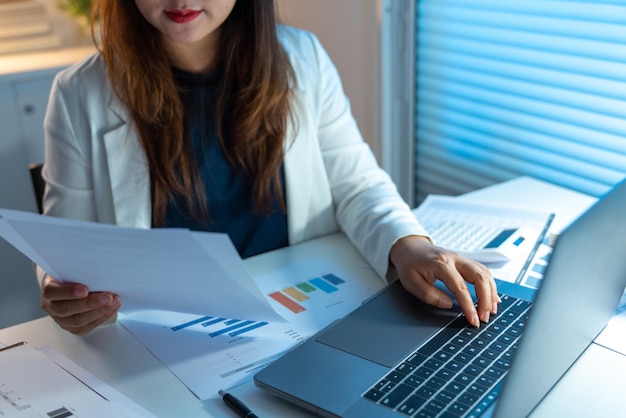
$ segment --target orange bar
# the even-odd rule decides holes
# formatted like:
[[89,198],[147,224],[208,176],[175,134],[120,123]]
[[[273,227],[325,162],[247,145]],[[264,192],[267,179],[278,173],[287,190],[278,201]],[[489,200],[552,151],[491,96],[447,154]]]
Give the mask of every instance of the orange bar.
[[288,309],[295,313],[299,313],[304,311],[307,309],[295,302],[290,299],[281,292],[274,292],[268,295]]

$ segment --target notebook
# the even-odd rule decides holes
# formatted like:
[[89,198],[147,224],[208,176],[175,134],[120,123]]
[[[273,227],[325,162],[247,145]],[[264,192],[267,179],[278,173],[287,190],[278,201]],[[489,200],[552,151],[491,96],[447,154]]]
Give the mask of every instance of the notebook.
[[440,310],[423,304],[407,293],[397,281],[388,286],[350,314],[321,331],[256,374],[255,385],[326,417],[527,417],[535,407],[599,333],[612,315],[626,285],[626,259],[623,255],[626,239],[622,226],[626,224],[626,181],[617,186],[562,232],[555,245],[538,292],[512,283],[498,281],[503,303],[497,315],[477,330],[478,337],[470,335],[458,308]]

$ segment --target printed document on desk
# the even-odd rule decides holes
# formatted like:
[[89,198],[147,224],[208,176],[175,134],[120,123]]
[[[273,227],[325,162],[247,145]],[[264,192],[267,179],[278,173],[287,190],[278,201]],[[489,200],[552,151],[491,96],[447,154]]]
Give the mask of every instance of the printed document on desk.
[[251,380],[255,372],[294,346],[357,307],[377,290],[366,286],[363,281],[319,259],[312,259],[307,262],[288,265],[254,279],[268,301],[289,322],[284,324],[245,320],[235,317],[209,316],[153,311],[144,311],[120,316],[118,320],[128,330],[198,397],[203,400],[216,396],[219,389],[226,389]]
[[0,416],[5,417],[103,417],[153,417],[150,413],[88,372],[47,346],[38,350],[25,342],[4,347],[0,345]]
[[92,291],[108,291],[119,294],[122,303],[121,312],[152,309],[280,322],[286,320],[277,314],[257,288],[227,235],[223,234],[193,232],[183,229],[140,229],[64,219],[24,212],[0,209],[0,235],[54,277],[64,281],[83,283]]
[[[464,254],[485,264],[496,278],[510,282],[519,282],[529,266],[531,260],[543,242],[554,216],[552,213],[510,206],[487,204],[441,195],[429,195],[423,203],[412,212],[432,237],[435,244],[460,252],[467,250]],[[480,249],[469,250],[476,244]],[[500,261],[492,261],[495,257]]]

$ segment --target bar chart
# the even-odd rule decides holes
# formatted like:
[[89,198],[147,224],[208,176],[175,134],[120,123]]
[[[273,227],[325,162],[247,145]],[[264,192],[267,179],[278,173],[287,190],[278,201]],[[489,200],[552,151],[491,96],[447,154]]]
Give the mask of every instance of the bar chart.
[[274,291],[269,293],[269,297],[276,301],[295,314],[303,312],[307,310],[305,306],[310,299],[317,297],[322,298],[326,295],[340,291],[341,286],[346,281],[331,272],[320,277],[316,277],[311,279],[283,289],[279,291]]

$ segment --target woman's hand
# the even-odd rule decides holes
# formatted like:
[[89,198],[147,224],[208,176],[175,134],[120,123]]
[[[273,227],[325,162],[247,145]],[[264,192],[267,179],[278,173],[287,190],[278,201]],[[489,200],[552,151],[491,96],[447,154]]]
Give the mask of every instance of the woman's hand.
[[[396,241],[390,252],[390,261],[395,267],[402,283],[406,290],[427,304],[442,308],[451,308],[453,303],[449,295],[433,286],[438,279],[453,293],[469,323],[476,327],[480,326],[480,321],[488,322],[491,314],[497,313],[497,306],[500,301],[495,282],[490,272],[484,265],[464,257],[456,253],[433,245],[427,238],[418,236],[409,236]],[[473,284],[478,298],[478,310],[475,306],[468,289],[467,283]]]
[[47,276],[43,280],[41,292],[41,308],[45,311],[64,329],[76,335],[85,335],[94,329],[115,316],[121,304],[118,296],[107,292],[89,292],[85,285],[74,283],[61,283]]

